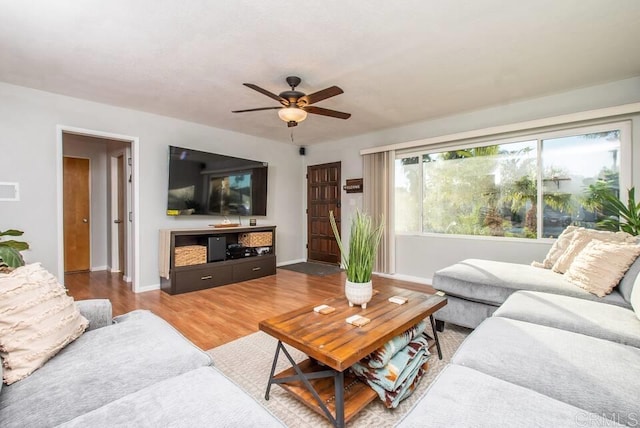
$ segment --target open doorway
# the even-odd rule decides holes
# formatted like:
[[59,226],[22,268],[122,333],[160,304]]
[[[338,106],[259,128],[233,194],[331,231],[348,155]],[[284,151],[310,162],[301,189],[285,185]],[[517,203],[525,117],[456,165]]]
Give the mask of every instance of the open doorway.
[[98,272],[117,277],[122,284],[137,292],[137,240],[135,216],[137,201],[137,185],[134,175],[134,154],[137,150],[137,138],[74,128],[58,126],[59,177],[58,208],[59,217],[58,221],[59,253],[59,278],[63,278],[64,274]]

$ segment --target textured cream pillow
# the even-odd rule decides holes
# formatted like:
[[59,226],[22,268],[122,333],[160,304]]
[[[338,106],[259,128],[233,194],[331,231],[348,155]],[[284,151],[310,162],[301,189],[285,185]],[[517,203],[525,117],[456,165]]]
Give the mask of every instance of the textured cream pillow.
[[68,296],[65,289],[52,274],[45,270],[38,262],[37,263],[21,267],[8,274],[0,274],[0,355],[3,361],[3,377],[5,383],[10,384],[22,379],[34,372],[64,347],[82,334],[88,325],[88,321],[80,315],[72,297]]
[[532,262],[532,266],[539,267],[547,269],[551,269],[561,255],[565,252],[571,241],[576,231],[580,229],[584,230],[584,228],[580,228],[576,226],[568,226],[557,238],[550,249],[542,263]]
[[606,242],[627,243],[635,243],[637,238],[625,232],[619,232],[597,231],[596,230],[580,228],[574,233],[566,250],[558,259],[551,269],[555,272],[563,274],[567,271],[578,254],[593,240],[598,240]]
[[591,240],[575,258],[573,262],[565,274],[568,280],[589,292],[601,297],[609,294],[622,278],[631,265],[640,254],[640,246],[634,244],[624,243],[608,242],[597,240]]

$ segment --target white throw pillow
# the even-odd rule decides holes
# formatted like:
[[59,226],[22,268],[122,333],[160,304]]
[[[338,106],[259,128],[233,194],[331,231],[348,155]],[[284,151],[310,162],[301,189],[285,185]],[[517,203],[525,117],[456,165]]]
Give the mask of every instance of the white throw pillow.
[[601,297],[609,294],[620,281],[625,273],[640,254],[640,246],[634,244],[624,243],[606,242],[598,240],[591,240],[575,258],[573,262],[565,274],[568,280],[589,292]]
[[637,238],[625,232],[616,232],[600,231],[589,229],[580,228],[574,233],[566,250],[558,259],[551,269],[555,272],[563,274],[568,270],[574,260],[583,249],[593,240],[598,240],[607,242],[626,243],[635,243]]
[[550,249],[542,263],[536,262],[532,262],[532,266],[548,269],[551,269],[561,255],[566,251],[576,231],[584,228],[580,228],[576,226],[568,226],[557,238]]
[[36,370],[68,344],[80,336],[88,326],[88,322],[79,312],[72,297],[68,296],[65,289],[52,274],[45,270],[40,264],[36,263],[21,267],[8,274],[0,274],[0,355],[3,361],[3,376],[5,384],[10,384],[25,378]]
[[637,318],[640,319],[640,275],[638,275],[634,284],[630,299],[630,302],[635,313]]

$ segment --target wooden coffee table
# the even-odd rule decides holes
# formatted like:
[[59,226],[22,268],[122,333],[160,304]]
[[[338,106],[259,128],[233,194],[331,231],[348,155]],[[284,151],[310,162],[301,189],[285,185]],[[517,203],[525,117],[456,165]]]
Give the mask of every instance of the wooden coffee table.
[[[429,316],[439,357],[442,358],[433,317],[435,312],[446,305],[447,299],[442,296],[393,287],[389,287],[375,294],[365,309],[349,306],[346,298],[342,296],[320,302],[260,322],[259,329],[279,340],[277,346],[265,395],[268,401],[272,384],[279,385],[315,411],[326,417],[335,427],[343,427],[354,415],[377,397],[376,393],[369,387],[350,374],[345,373],[349,367],[378,348],[389,340]],[[297,364],[285,348],[283,342],[307,354],[310,358]],[[346,318],[357,314],[369,318],[372,322],[362,327],[356,327],[345,322]],[[282,351],[292,366],[288,369],[275,375],[278,358]],[[314,312],[313,307],[324,304],[337,308],[335,312],[325,315]],[[408,298],[408,302],[400,305],[389,302],[388,298],[396,295]]]

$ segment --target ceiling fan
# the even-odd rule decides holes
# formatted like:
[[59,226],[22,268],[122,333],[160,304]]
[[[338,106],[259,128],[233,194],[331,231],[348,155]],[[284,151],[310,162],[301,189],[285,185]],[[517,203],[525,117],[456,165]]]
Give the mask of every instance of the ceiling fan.
[[281,119],[286,122],[288,127],[293,127],[298,125],[298,123],[306,119],[308,113],[317,114],[342,119],[348,119],[351,114],[323,108],[314,106],[312,104],[343,93],[342,89],[336,86],[332,86],[317,92],[307,95],[294,89],[302,82],[300,78],[296,76],[288,76],[285,81],[292,88],[277,95],[251,83],[242,83],[246,86],[271,98],[279,102],[283,106],[277,107],[267,107],[232,111],[232,113],[238,113],[267,110],[279,110],[278,114]]

